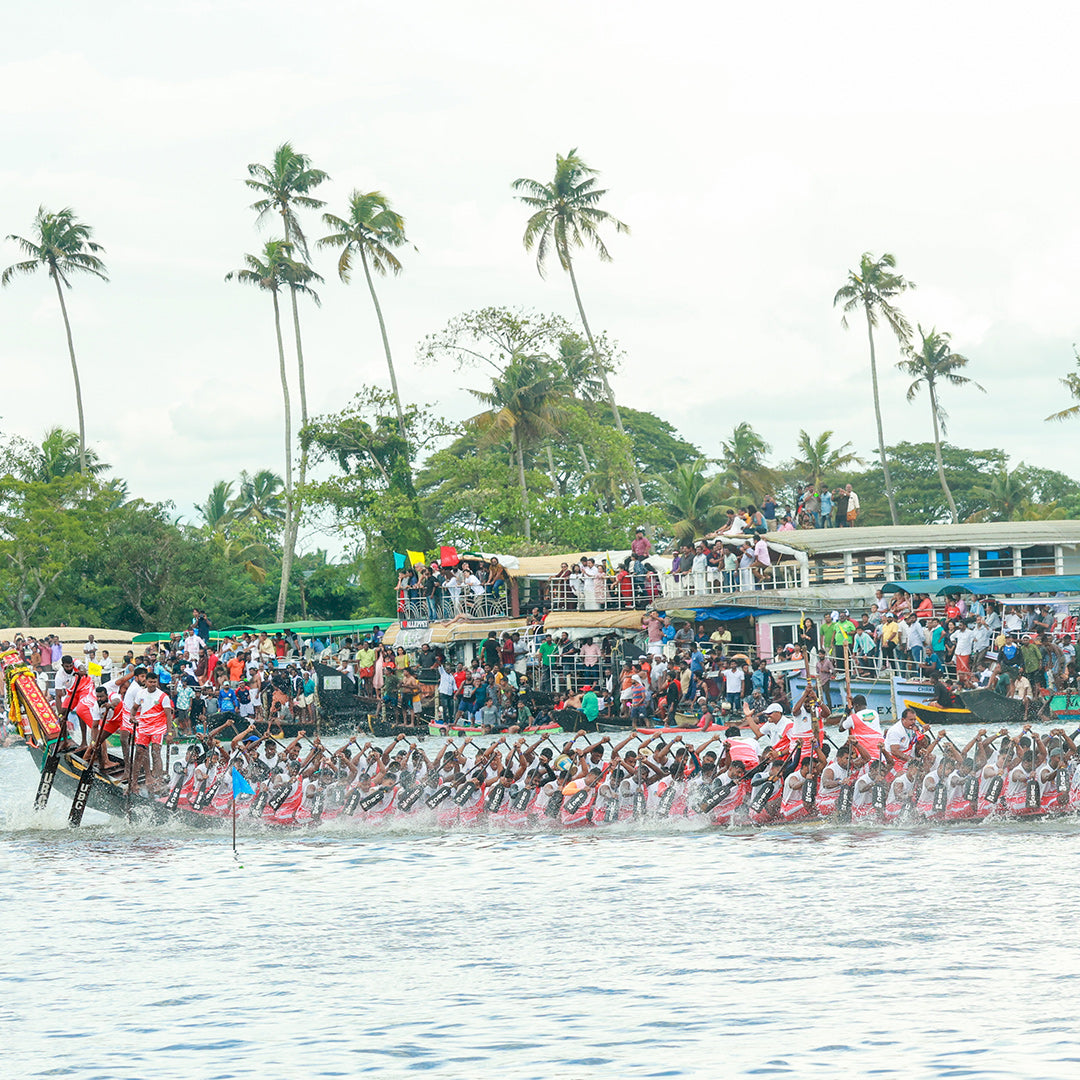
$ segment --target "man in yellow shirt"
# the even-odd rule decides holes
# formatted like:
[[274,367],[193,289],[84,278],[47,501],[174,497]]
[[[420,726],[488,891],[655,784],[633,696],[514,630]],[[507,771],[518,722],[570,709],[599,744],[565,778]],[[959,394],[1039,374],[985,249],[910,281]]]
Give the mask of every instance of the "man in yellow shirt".
[[889,612],[885,616],[881,632],[881,647],[883,660],[886,667],[895,667],[895,663],[900,640],[900,630],[895,614]]

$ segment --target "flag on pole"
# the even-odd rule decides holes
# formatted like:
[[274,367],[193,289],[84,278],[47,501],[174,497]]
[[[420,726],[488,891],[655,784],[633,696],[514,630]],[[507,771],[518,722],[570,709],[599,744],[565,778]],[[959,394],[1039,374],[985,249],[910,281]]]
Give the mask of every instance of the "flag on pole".
[[102,666],[96,662],[90,661],[87,665],[88,674],[93,677],[100,677],[102,674]]
[[424,564],[426,560],[424,553],[408,550],[407,553],[411,566],[414,566]]
[[454,546],[440,546],[440,565],[445,566],[455,566],[459,564],[459,556]]
[[233,798],[242,794],[254,794],[254,789],[238,770],[235,766],[231,769]]
[[405,568],[407,560],[405,555],[397,552],[393,552],[395,570],[399,571]]

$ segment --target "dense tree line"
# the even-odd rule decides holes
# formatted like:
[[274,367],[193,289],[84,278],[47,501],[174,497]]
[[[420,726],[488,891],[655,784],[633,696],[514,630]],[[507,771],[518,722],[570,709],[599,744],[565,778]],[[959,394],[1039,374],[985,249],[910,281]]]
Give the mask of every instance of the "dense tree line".
[[[383,192],[353,190],[342,214],[321,213],[321,236],[310,240],[311,216],[326,205],[315,193],[330,177],[286,141],[266,163],[251,163],[246,181],[256,217],[281,229],[224,278],[259,289],[274,320],[274,365],[281,383],[283,454],[280,471],[271,463],[213,484],[192,523],[176,517],[172,506],[128,499],[126,486],[87,444],[78,364],[64,294],[78,275],[109,281],[102,247],[71,209],[37,211],[29,236],[9,235],[23,256],[0,276],[3,285],[42,270],[58,295],[75,390],[78,432],[55,427],[36,447],[8,438],[0,449],[0,622],[81,621],[149,630],[177,625],[194,604],[216,612],[218,623],[388,614],[393,608],[393,551],[431,551],[436,545],[530,552],[624,547],[636,524],[650,526],[660,542],[704,534],[724,523],[727,509],[775,498],[792,508],[806,484],[855,485],[861,497],[860,525],[1080,516],[1080,489],[1063,473],[1011,464],[1001,449],[968,450],[948,445],[942,390],[981,390],[946,332],[918,327],[919,343],[898,302],[915,284],[898,271],[894,255],[865,253],[832,298],[843,317],[866,322],[878,458],[870,465],[831,431],[799,432],[789,458],[775,452],[747,421],[699,448],[658,415],[619,404],[612,383],[621,359],[617,343],[590,325],[575,268],[581,250],[610,260],[603,232],[628,233],[630,228],[602,205],[607,194],[576,150],[557,155],[551,180],[517,179],[510,188],[528,211],[522,240],[542,277],[555,261],[570,285],[578,319],[493,306],[463,313],[418,344],[417,362],[457,368],[477,406],[474,415],[455,418],[401,399],[391,342],[374,281],[405,269],[398,255],[410,247],[404,219]],[[300,301],[318,306],[323,278],[313,266],[312,249],[332,251],[343,284],[361,272],[376,316],[391,389],[365,388],[339,413],[313,418],[308,411]],[[932,441],[887,444],[878,391],[878,338],[883,324],[897,341],[911,401],[927,391]],[[331,566],[323,552],[296,554],[300,523],[331,529],[346,539],[351,557]],[[1080,400],[1080,374],[1061,380],[1074,400]],[[1079,404],[1046,419],[1076,416]]]

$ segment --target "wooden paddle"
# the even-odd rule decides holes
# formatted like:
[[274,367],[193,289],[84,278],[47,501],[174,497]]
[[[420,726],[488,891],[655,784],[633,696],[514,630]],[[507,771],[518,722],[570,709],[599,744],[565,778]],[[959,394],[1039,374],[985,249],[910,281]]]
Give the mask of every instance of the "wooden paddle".
[[80,827],[94,779],[95,763],[106,736],[105,725],[102,720],[97,738],[91,747],[89,757],[77,784],[68,817],[68,823],[70,827]]
[[37,812],[45,809],[50,795],[62,751],[60,749],[63,742],[67,740],[67,721],[77,692],[85,675],[79,672],[70,693],[61,720],[61,731],[45,757],[34,806]]

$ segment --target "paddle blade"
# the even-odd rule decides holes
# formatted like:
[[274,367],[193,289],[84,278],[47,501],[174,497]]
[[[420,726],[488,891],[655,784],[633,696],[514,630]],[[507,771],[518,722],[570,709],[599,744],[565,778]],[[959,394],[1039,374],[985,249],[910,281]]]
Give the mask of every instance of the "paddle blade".
[[41,811],[45,809],[52,789],[55,776],[59,763],[58,742],[51,749],[44,759],[34,805],[36,811]]
[[86,764],[77,784],[75,794],[69,812],[68,821],[69,827],[80,827],[94,779],[94,770],[92,761]]

